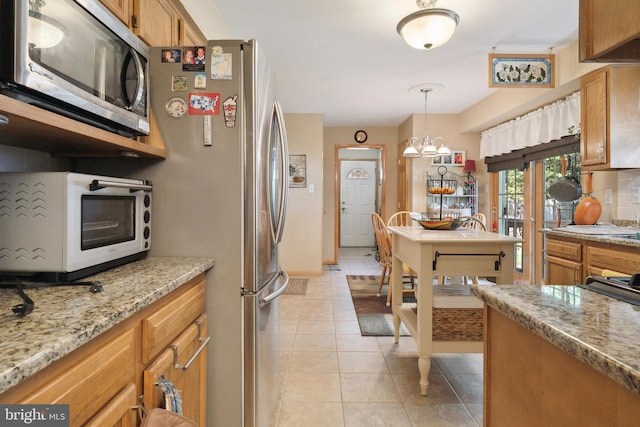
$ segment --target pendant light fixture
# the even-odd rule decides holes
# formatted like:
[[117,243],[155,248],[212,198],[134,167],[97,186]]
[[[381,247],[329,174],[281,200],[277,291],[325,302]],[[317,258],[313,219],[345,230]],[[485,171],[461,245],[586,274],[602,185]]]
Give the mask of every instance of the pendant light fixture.
[[[443,88],[443,86],[438,84],[425,84],[411,87],[408,91],[424,94],[424,133],[422,140],[414,136],[410,138],[408,147],[403,152],[403,157],[418,158],[416,157],[431,158],[441,156],[447,156],[451,155],[451,151],[447,146],[443,137],[438,137],[432,138],[428,135],[427,122],[427,105],[429,93]],[[441,143],[440,147],[436,149],[436,144],[439,140]]]
[[397,25],[397,31],[409,45],[417,49],[422,49],[429,50],[445,44],[452,36],[459,22],[459,16],[453,11],[446,9],[435,8],[436,0],[416,0],[416,3],[420,10],[404,17]]

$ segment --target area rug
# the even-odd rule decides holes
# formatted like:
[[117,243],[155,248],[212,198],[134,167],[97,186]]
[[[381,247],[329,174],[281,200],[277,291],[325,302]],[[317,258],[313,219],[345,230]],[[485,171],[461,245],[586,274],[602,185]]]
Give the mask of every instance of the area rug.
[[[366,275],[346,275],[347,280],[357,316],[362,336],[394,336],[392,309],[386,305],[386,295],[387,285],[384,285],[380,297],[377,296],[377,292],[380,276]],[[405,336],[409,335],[408,331],[402,324],[400,330],[400,335]]]
[[290,278],[288,287],[284,294],[289,295],[306,295],[306,291],[309,279],[295,278]]

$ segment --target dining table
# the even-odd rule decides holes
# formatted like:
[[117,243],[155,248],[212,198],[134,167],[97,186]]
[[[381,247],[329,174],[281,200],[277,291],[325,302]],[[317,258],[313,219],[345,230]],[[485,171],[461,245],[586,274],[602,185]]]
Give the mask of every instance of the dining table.
[[[395,343],[399,342],[401,322],[410,333],[417,345],[421,395],[428,395],[428,377],[431,366],[431,353],[483,353],[482,335],[473,340],[434,340],[434,309],[483,309],[483,302],[471,293],[471,286],[463,284],[448,284],[452,281],[436,280],[442,278],[476,277],[490,278],[490,284],[513,284],[515,244],[524,241],[519,238],[486,231],[462,228],[451,230],[428,230],[414,224],[410,226],[389,226],[392,237],[392,274],[390,280]],[[403,262],[416,272],[415,302],[403,302]]]

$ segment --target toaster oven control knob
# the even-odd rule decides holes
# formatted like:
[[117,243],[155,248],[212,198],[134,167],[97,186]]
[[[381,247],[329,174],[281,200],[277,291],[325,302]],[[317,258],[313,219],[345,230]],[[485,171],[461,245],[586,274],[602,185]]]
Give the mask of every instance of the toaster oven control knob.
[[144,199],[144,206],[148,208],[149,207],[151,203],[151,199],[149,195],[147,194],[145,194]]
[[146,226],[144,229],[143,234],[145,239],[148,239],[150,236],[150,227]]
[[150,213],[149,211],[145,211],[144,214],[144,218],[143,216],[145,224],[148,224],[150,220]]

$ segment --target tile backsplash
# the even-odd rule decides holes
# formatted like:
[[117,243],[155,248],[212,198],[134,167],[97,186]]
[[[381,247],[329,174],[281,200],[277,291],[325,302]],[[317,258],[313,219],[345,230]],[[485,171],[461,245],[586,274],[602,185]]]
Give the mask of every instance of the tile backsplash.
[[618,172],[618,208],[617,213],[618,219],[625,220],[636,221],[636,222],[640,220],[640,169],[633,169],[631,170],[622,170]]

